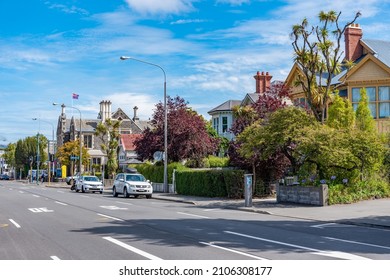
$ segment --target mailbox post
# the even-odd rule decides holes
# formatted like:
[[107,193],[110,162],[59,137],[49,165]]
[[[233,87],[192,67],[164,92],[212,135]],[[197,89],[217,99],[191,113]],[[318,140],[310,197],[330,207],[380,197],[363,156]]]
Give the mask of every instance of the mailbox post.
[[252,207],[252,192],[253,178],[253,174],[244,174],[244,185],[245,191],[244,189],[245,199],[245,207]]

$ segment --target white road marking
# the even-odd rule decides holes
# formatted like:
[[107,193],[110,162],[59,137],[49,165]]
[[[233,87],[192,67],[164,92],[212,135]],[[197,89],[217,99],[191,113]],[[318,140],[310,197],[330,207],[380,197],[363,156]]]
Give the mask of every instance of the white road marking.
[[246,253],[245,253],[231,249],[220,246],[214,244],[203,242],[199,242],[199,243],[210,246],[216,248],[224,250],[235,253],[246,256],[256,259],[263,260],[267,260],[267,259],[250,254]]
[[330,237],[322,237],[330,240],[333,240],[349,243],[363,245],[367,246],[380,248],[390,250],[390,247],[378,245],[367,243],[360,242],[347,240],[341,239]]
[[352,227],[353,225],[340,224],[334,223],[324,223],[326,224],[321,224],[310,226],[311,227],[315,228],[319,228],[321,229],[327,227]]
[[67,206],[68,204],[57,201],[54,202],[61,205]]
[[209,219],[211,218],[204,216],[203,216],[192,214],[181,212],[177,212],[178,214],[191,216],[200,218]]
[[47,212],[45,213],[54,212],[54,210],[50,210],[45,207],[41,207],[43,208],[28,208],[28,210],[32,211],[30,212],[38,213]]
[[39,198],[41,196],[37,195],[32,195],[35,197]]
[[19,193],[23,194],[24,192],[23,191],[19,191]]
[[312,251],[313,254],[326,256],[336,258],[352,260],[368,260],[370,259],[366,258],[356,255],[338,251],[325,251],[312,248],[293,244],[278,241],[262,238],[257,237],[230,231],[223,231],[226,233],[240,236],[253,239],[262,241],[281,245],[296,248],[305,250],[310,251]]
[[61,259],[56,256],[51,256],[49,257],[53,260],[59,260]]
[[128,205],[133,205],[135,204],[123,202],[116,202],[118,203]]
[[97,215],[107,218],[108,218],[119,221],[124,221],[124,220],[110,216],[98,213],[97,214]]
[[98,207],[104,208],[110,210],[128,210],[128,208],[121,208],[117,206],[100,206]]
[[146,252],[136,248],[118,240],[111,237],[103,237],[103,239],[104,239],[122,247],[133,252],[151,260],[162,260],[162,259],[150,254]]
[[57,190],[58,193],[65,193],[63,191]]
[[12,219],[9,219],[10,222],[15,225],[16,228],[21,228],[21,226]]

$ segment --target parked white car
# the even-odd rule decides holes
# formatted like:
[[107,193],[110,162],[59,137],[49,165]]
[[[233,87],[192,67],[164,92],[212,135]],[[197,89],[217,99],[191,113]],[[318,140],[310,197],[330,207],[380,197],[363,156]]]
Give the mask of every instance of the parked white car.
[[80,191],[84,193],[89,191],[93,192],[93,193],[97,191],[98,192],[103,193],[103,185],[102,181],[100,181],[98,177],[94,176],[82,176],[76,180],[75,187],[75,191],[78,192]]
[[116,197],[120,194],[127,198],[131,195],[137,198],[140,195],[145,195],[148,199],[152,197],[153,189],[151,184],[149,180],[146,180],[144,176],[140,174],[130,173],[119,173],[116,177],[114,182],[113,189],[113,196]]

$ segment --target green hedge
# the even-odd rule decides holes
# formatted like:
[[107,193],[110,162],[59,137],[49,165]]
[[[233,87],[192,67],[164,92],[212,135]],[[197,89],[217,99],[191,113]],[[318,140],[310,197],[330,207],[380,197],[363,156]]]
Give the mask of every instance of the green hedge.
[[[152,182],[159,183],[163,183],[164,181],[164,166],[161,164],[142,163],[144,164],[136,164],[129,166],[133,168],[134,168],[140,173],[145,176],[145,178],[151,181]],[[179,163],[170,163],[167,168],[168,178],[168,183],[171,184],[172,182],[172,177],[173,171],[174,169],[179,170],[187,170],[188,168]]]
[[244,193],[244,170],[184,170],[176,172],[176,191],[178,194],[199,196],[208,197],[219,197],[242,198]]

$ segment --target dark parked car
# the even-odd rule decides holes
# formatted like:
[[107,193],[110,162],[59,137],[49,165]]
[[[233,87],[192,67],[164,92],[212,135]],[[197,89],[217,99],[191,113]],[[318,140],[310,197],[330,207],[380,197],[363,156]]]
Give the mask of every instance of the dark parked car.
[[0,180],[8,180],[11,178],[6,174],[1,174],[0,176]]

